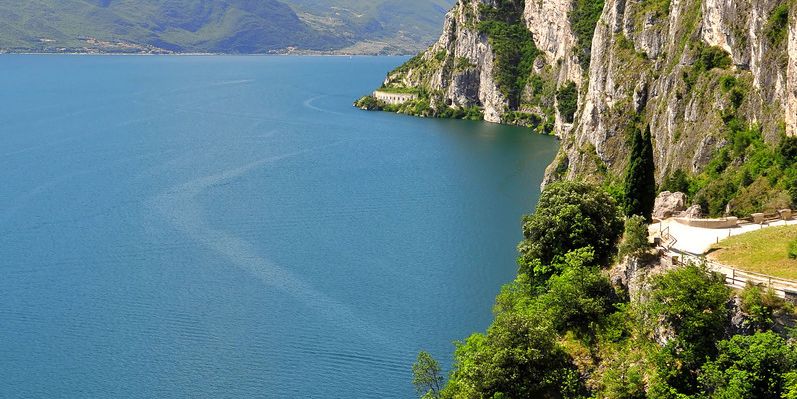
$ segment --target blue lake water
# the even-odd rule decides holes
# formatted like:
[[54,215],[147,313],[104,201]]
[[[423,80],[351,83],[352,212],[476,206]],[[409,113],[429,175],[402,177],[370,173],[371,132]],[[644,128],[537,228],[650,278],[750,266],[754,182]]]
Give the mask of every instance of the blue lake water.
[[160,397],[413,398],[410,367],[419,349],[429,351],[450,368],[452,342],[489,325],[494,296],[515,274],[515,246],[520,237],[520,217],[535,205],[544,168],[554,158],[556,140],[531,134],[527,130],[477,122],[423,119],[353,109],[352,101],[376,85],[405,58],[0,56],[0,397]]

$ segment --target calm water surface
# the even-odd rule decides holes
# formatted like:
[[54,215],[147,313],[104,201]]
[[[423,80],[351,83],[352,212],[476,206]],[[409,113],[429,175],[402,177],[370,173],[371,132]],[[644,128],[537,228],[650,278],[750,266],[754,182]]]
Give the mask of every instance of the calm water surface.
[[454,341],[489,325],[494,295],[515,274],[514,248],[519,236],[519,217],[534,206],[544,168],[554,156],[556,141],[519,129],[474,122],[421,119],[355,110],[350,103],[376,85],[400,58],[176,57],[0,56],[0,389],[0,397],[149,397],[412,398],[410,367],[418,350],[429,350],[449,368]]

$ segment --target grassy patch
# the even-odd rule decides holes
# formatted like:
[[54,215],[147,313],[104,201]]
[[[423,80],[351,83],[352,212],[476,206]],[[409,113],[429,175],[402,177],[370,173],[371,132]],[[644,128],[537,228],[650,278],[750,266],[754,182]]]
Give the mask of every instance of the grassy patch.
[[797,226],[783,226],[781,227],[772,227],[728,238],[713,247],[717,250],[712,253],[712,257],[725,264],[747,271],[765,274],[786,279],[797,279],[797,259],[789,259],[789,244],[797,238]]

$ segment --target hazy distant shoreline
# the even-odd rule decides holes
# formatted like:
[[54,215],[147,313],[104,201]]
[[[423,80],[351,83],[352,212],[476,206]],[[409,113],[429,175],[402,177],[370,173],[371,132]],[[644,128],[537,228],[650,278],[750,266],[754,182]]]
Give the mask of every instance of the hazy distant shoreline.
[[408,57],[416,54],[368,54],[354,53],[350,54],[344,53],[334,53],[306,51],[278,53],[147,53],[143,52],[137,53],[109,52],[52,52],[16,51],[0,51],[0,56],[7,55],[60,55],[83,56],[314,56],[337,57]]

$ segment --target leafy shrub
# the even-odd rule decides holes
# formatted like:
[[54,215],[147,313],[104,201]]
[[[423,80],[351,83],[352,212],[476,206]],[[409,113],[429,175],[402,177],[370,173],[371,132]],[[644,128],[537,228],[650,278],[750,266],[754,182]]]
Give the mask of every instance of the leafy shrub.
[[664,178],[660,187],[660,191],[681,192],[686,194],[690,194],[690,179],[688,175],[681,169],[677,169],[676,171],[668,175]]
[[648,239],[648,226],[644,217],[636,215],[625,220],[625,230],[622,241],[619,248],[619,252],[620,256],[626,256],[639,257],[650,251],[650,245]]
[[744,93],[739,90],[734,88],[735,89],[731,89],[729,96],[730,101],[734,109],[738,109],[741,105],[744,99]]
[[698,52],[694,67],[698,72],[709,71],[715,68],[726,69],[732,65],[732,61],[729,54],[722,48],[715,46],[710,46],[700,45],[698,48]]
[[546,397],[552,393],[561,391],[562,382],[568,381],[567,377],[576,373],[566,353],[556,339],[556,334],[549,322],[536,316],[517,313],[505,313],[498,315],[486,334],[474,334],[465,341],[457,344],[454,367],[448,384],[442,392],[442,398],[501,398]]
[[648,310],[656,324],[661,319],[674,331],[675,337],[666,343],[655,359],[661,384],[655,391],[674,391],[681,394],[694,394],[697,390],[697,377],[689,370],[698,370],[716,351],[714,344],[723,334],[728,312],[726,304],[731,291],[725,286],[725,276],[707,271],[705,267],[696,265],[689,265],[653,278],[652,295]]
[[797,161],[797,137],[790,137],[784,136],[781,141],[778,147],[778,152],[781,158],[781,164],[784,166],[789,166]]
[[752,327],[758,331],[770,328],[774,322],[773,318],[776,313],[786,309],[791,310],[792,306],[788,304],[781,298],[770,288],[766,289],[749,282],[739,295],[741,300],[741,310],[749,316],[749,320]]
[[789,244],[788,253],[788,257],[791,259],[797,259],[797,240],[793,241]]
[[592,263],[590,258],[584,262],[571,262],[564,270],[561,275],[552,277],[548,282],[549,287],[548,292],[538,298],[539,312],[548,314],[556,330],[560,332],[573,331],[582,336],[589,335],[592,328],[613,310],[617,298],[609,280],[595,268],[585,266]]
[[731,76],[722,76],[720,79],[720,86],[723,90],[727,92],[729,91],[736,85],[737,81],[735,77]]
[[709,393],[708,398],[742,398],[781,399],[789,389],[787,375],[797,369],[797,352],[783,338],[772,332],[760,332],[751,336],[737,335],[728,340],[722,341],[717,344],[719,354],[716,359],[708,362],[703,366],[699,380],[704,392]]
[[772,44],[779,44],[786,38],[788,31],[789,9],[790,1],[784,1],[775,8],[769,18],[765,27],[765,34]]

